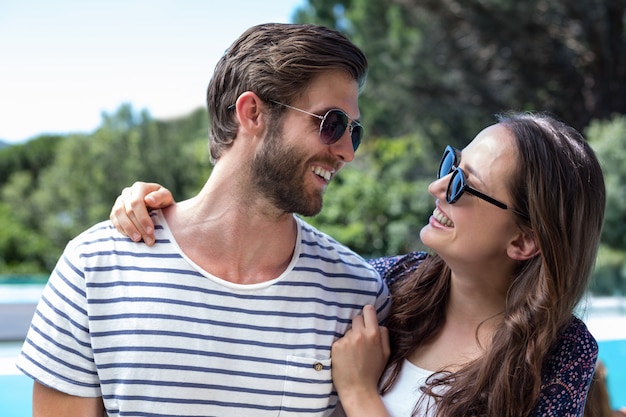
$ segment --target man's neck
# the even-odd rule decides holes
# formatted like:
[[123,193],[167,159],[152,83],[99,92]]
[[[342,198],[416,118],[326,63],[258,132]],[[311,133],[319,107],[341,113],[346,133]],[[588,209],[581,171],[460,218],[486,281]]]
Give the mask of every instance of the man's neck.
[[164,210],[164,215],[177,242],[185,254],[203,269],[215,276],[234,283],[249,284],[267,281],[278,277],[287,267],[291,261],[296,243],[297,225],[295,218],[289,213],[280,213],[261,199],[255,199],[248,196],[239,196],[232,188],[232,181],[229,185],[230,191],[218,183],[209,181],[197,197],[179,203]]

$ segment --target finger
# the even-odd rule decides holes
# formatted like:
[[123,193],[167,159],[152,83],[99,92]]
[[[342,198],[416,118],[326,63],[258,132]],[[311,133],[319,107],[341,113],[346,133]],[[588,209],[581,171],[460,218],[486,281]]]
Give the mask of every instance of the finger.
[[390,355],[391,350],[390,349],[389,333],[387,327],[381,326],[379,326],[381,337],[381,341],[382,351],[387,359]]
[[169,189],[161,187],[155,191],[153,191],[146,195],[144,200],[146,204],[151,208],[163,208],[168,206],[174,203],[174,199]]
[[128,216],[139,231],[145,243],[151,246],[154,242],[154,231],[152,219],[149,214],[149,208],[153,209],[166,207],[174,203],[173,197],[170,191],[156,183],[151,183],[137,182],[131,187],[131,191],[126,200]]
[[110,214],[110,219],[113,224],[119,232],[125,235],[130,237],[132,240],[136,241],[140,240],[141,236],[139,232],[128,215],[125,209],[123,197],[119,196],[116,200]]
[[365,328],[364,319],[363,315],[358,315],[354,316],[352,320],[352,325],[351,330],[358,332],[362,331]]
[[364,326],[367,328],[378,328],[379,324],[376,313],[376,308],[372,305],[367,305],[363,307],[363,316]]
[[[137,182],[130,189],[126,188],[123,191],[121,197],[124,204],[124,211],[126,216],[136,230],[143,236],[152,232],[152,222],[149,216],[148,211],[143,201],[145,192],[137,189]],[[145,216],[148,221],[143,218]]]
[[[145,243],[151,246],[154,242],[154,226],[147,207],[146,197],[162,188],[159,184],[153,183],[135,182],[131,188],[123,191],[122,195],[125,205],[125,210],[129,219],[133,224],[134,227],[140,234]],[[166,196],[171,193],[167,190]]]

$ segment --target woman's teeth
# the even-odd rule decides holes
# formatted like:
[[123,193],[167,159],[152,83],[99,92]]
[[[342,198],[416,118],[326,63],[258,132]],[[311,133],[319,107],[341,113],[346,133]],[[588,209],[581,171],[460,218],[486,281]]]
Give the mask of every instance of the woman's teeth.
[[433,212],[433,216],[438,222],[447,227],[454,227],[454,223],[447,217],[437,208],[435,208]]

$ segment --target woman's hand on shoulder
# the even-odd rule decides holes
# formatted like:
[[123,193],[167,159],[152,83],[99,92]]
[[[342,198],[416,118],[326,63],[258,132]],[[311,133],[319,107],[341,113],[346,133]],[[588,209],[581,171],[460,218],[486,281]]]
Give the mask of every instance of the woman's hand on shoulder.
[[348,416],[388,416],[378,392],[378,383],[386,365],[390,353],[388,333],[386,328],[378,324],[375,307],[368,305],[363,308],[363,313],[353,318],[352,326],[343,337],[334,342],[331,349],[332,371],[332,377],[344,410]]
[[123,188],[121,195],[117,197],[110,214],[110,220],[119,232],[129,237],[136,242],[142,240],[150,246],[154,244],[154,228],[153,223],[148,211],[150,209],[163,208],[175,203],[171,192],[166,188],[156,183],[136,182],[130,187]]

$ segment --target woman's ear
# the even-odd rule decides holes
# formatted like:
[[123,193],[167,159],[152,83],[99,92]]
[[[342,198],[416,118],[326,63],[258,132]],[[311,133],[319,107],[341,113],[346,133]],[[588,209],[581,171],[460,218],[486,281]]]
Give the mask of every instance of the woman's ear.
[[530,231],[521,231],[509,244],[507,251],[508,256],[512,259],[520,261],[524,261],[532,258],[538,255],[541,251],[534,232]]
[[239,119],[240,127],[252,134],[252,136],[257,136],[259,132],[264,130],[264,118],[262,117],[265,104],[254,92],[246,91],[239,96],[236,102],[235,106],[238,119]]

